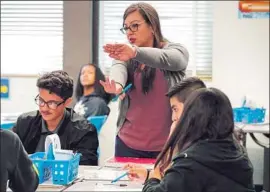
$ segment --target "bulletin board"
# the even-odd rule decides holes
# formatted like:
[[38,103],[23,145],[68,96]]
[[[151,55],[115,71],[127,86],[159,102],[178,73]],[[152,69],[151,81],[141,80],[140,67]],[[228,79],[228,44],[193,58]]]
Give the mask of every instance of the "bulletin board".
[[10,91],[9,86],[9,79],[7,78],[1,78],[1,99],[9,99],[10,94],[9,91],[10,93],[9,89]]

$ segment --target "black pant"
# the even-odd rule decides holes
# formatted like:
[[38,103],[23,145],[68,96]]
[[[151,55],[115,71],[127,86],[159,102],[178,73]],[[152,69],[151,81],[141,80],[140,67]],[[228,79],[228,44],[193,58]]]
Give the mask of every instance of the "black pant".
[[133,149],[129,147],[117,136],[116,137],[115,152],[115,156],[118,157],[124,157],[141,158],[156,158],[160,152],[161,151],[142,151]]

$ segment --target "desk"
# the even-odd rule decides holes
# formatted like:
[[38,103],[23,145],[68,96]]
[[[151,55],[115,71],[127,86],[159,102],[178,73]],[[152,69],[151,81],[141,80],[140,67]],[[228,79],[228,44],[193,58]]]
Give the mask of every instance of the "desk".
[[253,133],[268,134],[268,139],[269,137],[269,132],[270,134],[269,127],[269,121],[268,123],[252,124],[235,124],[236,128],[236,130],[239,130],[243,137],[243,144],[246,148],[246,135],[249,134],[254,142],[258,145],[264,148],[264,165],[263,165],[265,172],[264,170],[263,181],[263,188],[265,191],[269,191],[270,190],[269,185],[269,142],[266,144],[259,141]]
[[[143,187],[142,183],[129,181],[126,179],[121,180],[114,184],[111,184],[111,179],[105,180],[96,179],[92,178],[89,181],[89,174],[92,172],[98,173],[100,170],[100,172],[104,171],[104,170],[113,172],[117,170],[111,168],[111,170],[107,167],[108,168],[104,169],[106,167],[90,166],[80,166],[79,169],[79,179],[74,182],[74,183],[63,190],[64,192],[75,191],[89,191],[87,192],[104,191],[108,192],[112,191],[119,192],[124,191],[141,192]],[[120,186],[120,184],[124,184],[127,186]],[[113,175],[109,174],[111,175],[108,175],[108,178]]]
[[246,148],[246,135],[247,133],[250,134],[251,137],[255,143],[262,147],[268,147],[269,149],[269,144],[263,144],[260,142],[258,140],[254,135],[254,133],[268,134],[270,133],[269,128],[269,123],[252,124],[248,124],[236,123],[235,126],[236,130],[241,132],[239,133],[242,134],[243,142],[243,144]]
[[[133,182],[117,182],[117,184],[110,184],[110,182],[96,181],[85,181],[83,182],[78,182],[64,190],[64,192],[69,192],[82,191],[93,192],[97,191],[100,192],[104,191],[108,192],[112,191],[117,192],[127,191],[134,192],[141,192],[143,187],[143,185],[138,183]],[[120,183],[122,184],[126,184],[128,186],[120,186]]]
[[[79,166],[79,170],[78,177],[73,183],[67,186],[59,185],[54,185],[50,182],[52,181],[47,181],[39,185],[36,191],[62,191],[66,192],[71,191],[85,191],[89,192],[102,191],[112,192],[110,191],[119,192],[124,191],[141,192],[143,187],[142,183],[128,181],[128,179],[121,180],[119,181],[115,184],[111,184],[111,180],[106,181],[102,180],[94,180],[96,179],[87,180],[87,179],[92,171],[98,172],[103,170],[103,167],[95,166]],[[125,184],[128,186],[120,186],[120,184]],[[11,191],[8,187],[7,192],[12,192]],[[116,170],[111,170],[112,172]],[[108,170],[110,169],[105,169]]]
[[[56,192],[58,191],[62,191],[67,188],[68,188],[68,186],[58,185],[53,185],[51,181],[47,181],[41,184],[39,184],[38,189],[37,187],[36,192],[44,191],[48,192],[52,191]],[[7,184],[7,192],[12,192],[12,191],[8,186]]]
[[[79,166],[78,175],[78,177],[71,185],[67,186],[59,186],[50,184],[50,182],[44,183],[45,184],[40,184],[37,190],[38,191],[62,191],[66,192],[71,191],[86,191],[90,192],[99,191],[105,191],[109,192],[112,191],[119,192],[124,191],[141,192],[143,187],[142,183],[129,181],[127,178],[119,181],[115,184],[111,184],[111,179],[106,180],[108,181],[96,179],[89,179],[89,175],[93,172],[98,173],[100,170],[100,172],[104,171],[104,170],[113,172],[118,170],[113,169],[113,168],[97,166]],[[120,184],[125,184],[128,186],[120,186]],[[112,176],[112,174],[111,173],[108,177]]]
[[239,123],[235,123],[235,125],[236,129],[240,129],[245,130],[245,132],[263,133],[269,133],[269,122],[264,122],[266,123],[249,124]]
[[1,113],[1,128],[4,129],[9,129],[13,127],[17,119],[20,114],[21,113],[13,113],[15,114],[7,113]]

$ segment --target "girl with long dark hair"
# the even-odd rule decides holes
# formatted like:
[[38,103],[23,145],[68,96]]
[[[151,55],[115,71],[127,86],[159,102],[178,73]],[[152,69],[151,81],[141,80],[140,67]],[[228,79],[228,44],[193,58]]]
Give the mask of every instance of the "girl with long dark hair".
[[203,88],[194,91],[184,104],[184,109],[180,119],[161,152],[158,157],[156,162],[154,171],[150,173],[149,179],[146,182],[142,192],[174,192],[178,191],[199,192],[254,192],[253,179],[253,168],[245,149],[234,139],[233,134],[234,129],[233,112],[231,104],[227,96],[219,90],[214,88]]
[[81,67],[78,77],[75,93],[75,95],[77,102],[74,108],[74,111],[79,114],[85,116],[83,117],[87,118],[91,116],[96,116],[107,115],[111,112],[110,111],[109,107],[107,106],[109,102],[111,97],[110,94],[109,94],[105,92],[103,87],[100,83],[100,80],[105,80],[105,76],[104,75],[99,67],[93,64],[86,64]]

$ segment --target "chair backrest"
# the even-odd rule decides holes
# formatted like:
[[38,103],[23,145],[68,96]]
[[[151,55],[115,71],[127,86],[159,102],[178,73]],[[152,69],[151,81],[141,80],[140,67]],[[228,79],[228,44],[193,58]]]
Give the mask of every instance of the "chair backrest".
[[0,128],[5,129],[9,129],[13,128],[13,127],[15,124],[18,118],[22,113],[18,112],[19,113],[1,113],[1,126]]
[[15,124],[15,122],[7,121],[1,121],[1,128],[4,129],[11,129]]
[[108,116],[106,115],[102,115],[104,116],[92,116],[87,118],[88,121],[96,127],[98,134],[99,134],[103,125],[106,121]]

